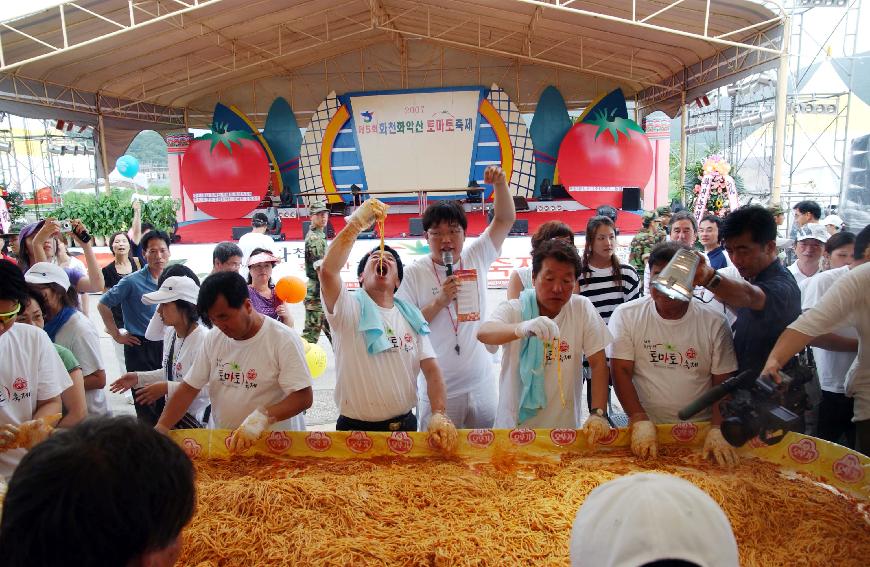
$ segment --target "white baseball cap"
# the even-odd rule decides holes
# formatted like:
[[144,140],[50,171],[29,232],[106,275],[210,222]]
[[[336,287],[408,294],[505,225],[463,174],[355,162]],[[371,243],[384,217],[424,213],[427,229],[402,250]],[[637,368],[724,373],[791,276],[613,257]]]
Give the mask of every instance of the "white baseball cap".
[[30,267],[30,268],[25,274],[25,282],[33,284],[58,284],[66,290],[70,288],[71,283],[69,277],[63,268],[55,264],[47,262],[38,262]]
[[829,235],[823,224],[813,223],[809,223],[797,229],[796,234],[796,242],[799,242],[803,240],[814,239],[818,240],[822,243],[826,243],[830,235]]
[[571,533],[570,554],[572,567],[591,565],[598,567],[636,567],[652,562],[669,559],[694,563],[702,567],[739,567],[739,558],[736,540],[727,517],[715,501],[703,491],[691,483],[678,477],[655,473],[642,473],[619,477],[599,486],[589,493],[576,516]]
[[837,215],[834,214],[826,216],[819,224],[823,226],[831,225],[835,226],[838,230],[842,228],[845,223],[842,218]]
[[196,305],[199,291],[199,286],[190,278],[186,276],[173,276],[167,278],[157,291],[148,293],[142,296],[142,303],[149,305],[153,305],[172,302],[178,300],[182,300]]

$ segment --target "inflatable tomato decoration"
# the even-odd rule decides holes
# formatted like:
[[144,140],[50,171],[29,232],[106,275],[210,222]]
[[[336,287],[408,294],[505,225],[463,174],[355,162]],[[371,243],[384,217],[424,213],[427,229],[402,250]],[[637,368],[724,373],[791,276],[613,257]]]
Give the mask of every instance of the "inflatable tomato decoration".
[[182,179],[185,190],[196,206],[205,213],[217,218],[241,218],[255,209],[267,193],[270,179],[269,161],[262,147],[248,131],[228,131],[216,125],[212,132],[192,141],[184,156],[181,167]]
[[[641,127],[627,117],[623,97],[614,97],[611,93],[584,115],[583,119],[571,128],[560,145],[557,163],[561,182],[576,201],[591,209],[605,204],[621,208],[623,187],[645,187],[650,179],[654,162],[652,147]],[[614,99],[622,102],[621,109],[618,103],[614,104]]]

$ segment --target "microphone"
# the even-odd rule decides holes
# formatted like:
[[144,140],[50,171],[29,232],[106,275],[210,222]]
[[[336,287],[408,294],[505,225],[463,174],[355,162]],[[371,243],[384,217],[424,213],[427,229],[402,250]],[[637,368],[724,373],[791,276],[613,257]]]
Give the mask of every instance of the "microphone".
[[448,251],[444,251],[442,257],[442,261],[446,268],[446,275],[449,277],[453,275],[453,264],[454,260],[452,252]]
[[724,381],[720,385],[715,386],[691,402],[678,412],[678,417],[682,420],[687,420],[732,392],[740,388],[745,386],[747,382],[751,382],[753,375],[752,371],[745,371]]

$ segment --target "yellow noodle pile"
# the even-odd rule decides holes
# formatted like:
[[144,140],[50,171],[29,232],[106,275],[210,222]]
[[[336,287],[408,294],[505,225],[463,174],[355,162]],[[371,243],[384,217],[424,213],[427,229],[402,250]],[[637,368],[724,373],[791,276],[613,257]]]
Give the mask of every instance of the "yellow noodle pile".
[[687,479],[709,493],[726,511],[737,537],[742,565],[771,567],[802,565],[865,566],[870,556],[870,524],[856,501],[834,493],[803,478],[785,478],[773,464],[746,460],[732,473],[711,466],[686,450],[665,450],[665,456],[646,466],[635,462],[627,452],[600,457],[566,457],[561,464],[498,462],[472,466],[456,461],[399,459],[363,460],[310,460],[276,461],[262,457],[197,463],[197,514],[185,531],[185,546],[178,565],[193,566],[310,565],[435,565],[439,566],[530,565],[568,566],[568,542],[573,519],[584,498],[594,487],[617,476],[640,471],[671,473]]

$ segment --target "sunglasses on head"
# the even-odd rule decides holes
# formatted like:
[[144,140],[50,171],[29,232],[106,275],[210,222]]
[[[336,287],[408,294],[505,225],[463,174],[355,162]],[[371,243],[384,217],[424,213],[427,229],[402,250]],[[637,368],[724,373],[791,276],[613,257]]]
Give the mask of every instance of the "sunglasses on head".
[[11,321],[14,321],[21,309],[21,305],[22,304],[18,303],[15,308],[15,309],[9,312],[5,313],[0,313],[0,324],[7,324]]

